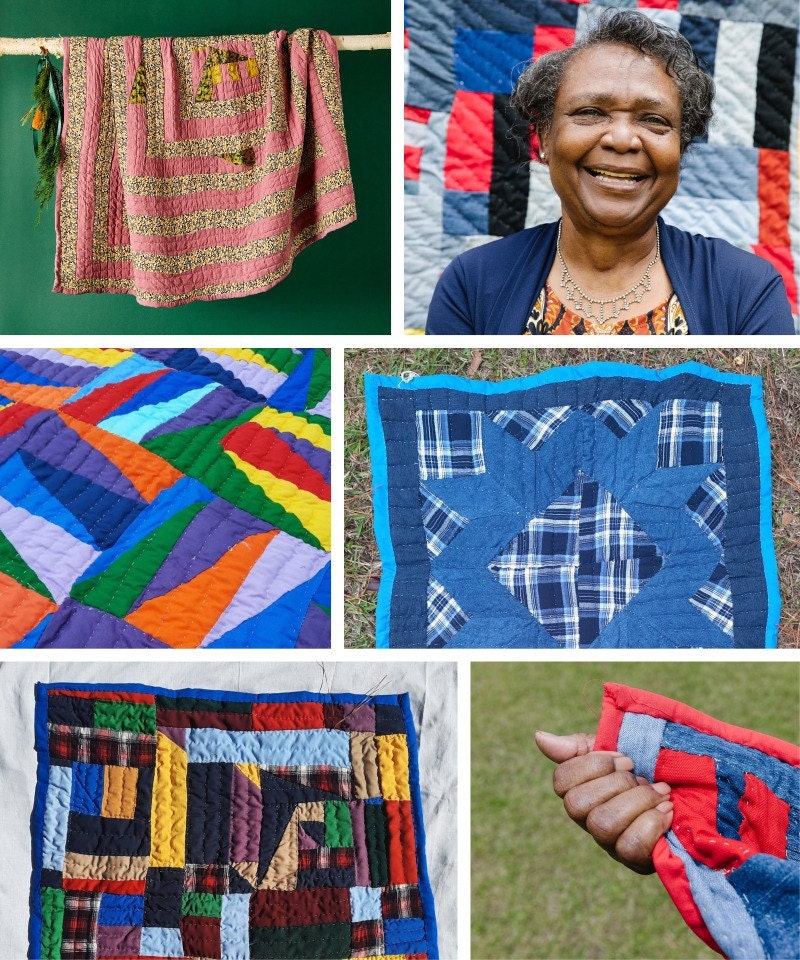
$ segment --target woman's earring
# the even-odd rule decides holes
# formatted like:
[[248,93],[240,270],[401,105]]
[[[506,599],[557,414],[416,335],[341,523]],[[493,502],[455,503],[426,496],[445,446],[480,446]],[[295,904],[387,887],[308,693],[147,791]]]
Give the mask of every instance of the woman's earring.
[[543,163],[546,163],[547,158],[546,156],[546,152],[542,150],[541,152],[540,150],[540,158]]

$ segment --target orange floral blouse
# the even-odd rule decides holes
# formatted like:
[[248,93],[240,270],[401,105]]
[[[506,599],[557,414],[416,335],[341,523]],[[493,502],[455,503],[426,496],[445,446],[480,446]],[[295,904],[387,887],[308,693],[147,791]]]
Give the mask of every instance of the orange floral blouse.
[[534,305],[523,333],[527,335],[553,334],[558,335],[584,335],[603,334],[626,335],[687,335],[689,330],[679,301],[674,291],[665,302],[647,313],[631,318],[622,318],[600,325],[596,321],[582,317],[569,309],[562,303],[548,283],[546,283]]

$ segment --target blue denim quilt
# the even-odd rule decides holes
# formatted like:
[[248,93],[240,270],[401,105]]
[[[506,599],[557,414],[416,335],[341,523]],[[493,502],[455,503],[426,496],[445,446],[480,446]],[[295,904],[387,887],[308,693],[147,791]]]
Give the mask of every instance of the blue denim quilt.
[[725,374],[693,362],[659,372],[625,364],[596,363],[553,369],[533,377],[496,384],[436,375],[408,380],[372,375],[365,378],[374,489],[375,527],[383,567],[376,628],[378,647],[674,647],[775,647],[779,601],[771,525],[769,440],[759,378]]

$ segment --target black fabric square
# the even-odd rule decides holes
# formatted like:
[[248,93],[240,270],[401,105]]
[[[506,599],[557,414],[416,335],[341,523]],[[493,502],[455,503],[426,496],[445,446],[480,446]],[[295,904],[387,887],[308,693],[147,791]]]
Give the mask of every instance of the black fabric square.
[[376,704],[375,708],[376,726],[375,732],[379,735],[394,734],[405,734],[406,732],[403,711],[401,707],[387,704]]

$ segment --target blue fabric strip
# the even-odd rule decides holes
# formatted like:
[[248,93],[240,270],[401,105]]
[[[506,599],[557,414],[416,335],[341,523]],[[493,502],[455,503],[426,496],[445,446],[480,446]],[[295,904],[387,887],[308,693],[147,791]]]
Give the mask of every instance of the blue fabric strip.
[[[268,694],[255,694],[242,692],[213,690],[198,688],[164,688],[141,684],[108,683],[82,683],[68,682],[64,683],[37,684],[37,689],[42,688],[45,702],[50,690],[79,690],[131,692],[157,695],[178,698],[193,698],[226,701],[262,703],[295,703],[304,701],[327,703],[362,703],[366,697],[362,694],[325,694],[309,692],[295,692]],[[401,695],[385,694],[368,696],[369,702],[376,704],[399,705]],[[45,703],[45,715],[41,732],[41,740],[36,740],[43,750],[47,748],[46,703]]]
[[350,737],[347,731],[327,729],[263,731],[244,731],[190,728],[186,732],[186,750],[188,762],[204,764],[233,763],[254,763],[261,766],[328,765],[343,768],[350,767]]
[[36,683],[35,690],[34,741],[37,752],[37,777],[31,821],[32,841],[32,872],[29,902],[30,906],[29,935],[29,957],[33,960],[40,955],[42,924],[43,919],[40,894],[44,841],[44,821],[49,783],[50,760],[48,751],[47,712],[48,688],[47,684]]
[[383,386],[398,387],[404,383],[398,379],[369,374],[365,374],[364,379],[366,414],[373,487],[373,527],[381,561],[381,577],[376,610],[376,648],[389,648],[391,599],[396,571],[396,565],[389,520],[388,477],[385,439],[378,402],[378,387]]
[[427,868],[426,848],[420,785],[418,746],[409,695],[405,693],[400,695],[398,699],[403,712],[409,758],[409,778],[411,789],[412,812],[417,848],[418,885],[422,902],[429,960],[439,960],[437,928],[433,895]]

